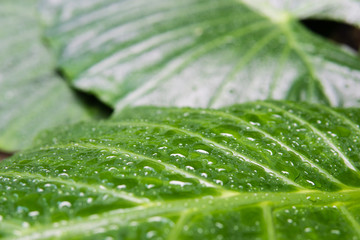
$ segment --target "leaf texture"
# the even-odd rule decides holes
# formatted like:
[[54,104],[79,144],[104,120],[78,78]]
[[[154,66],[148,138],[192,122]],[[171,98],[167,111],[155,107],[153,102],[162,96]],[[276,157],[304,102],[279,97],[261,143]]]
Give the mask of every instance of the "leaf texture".
[[66,123],[73,123],[80,120],[90,119],[95,113],[81,101],[74,94],[67,84],[52,73],[55,68],[52,58],[41,42],[40,32],[40,27],[35,13],[37,4],[36,0],[19,1],[5,0],[0,1],[0,21],[3,27],[0,28],[0,150],[13,151],[25,148],[29,145],[36,134],[43,129]]
[[259,101],[216,110],[203,109],[142,107],[126,110],[111,120],[98,123],[87,123],[43,133],[36,141],[37,147],[15,156],[0,163],[0,235],[4,239],[236,239],[360,239],[360,181],[359,160],[360,109],[338,109],[292,102]]
[[360,24],[359,13],[360,5],[359,1],[349,0],[345,1],[335,0],[314,1],[226,0],[187,0],[183,1],[139,0],[91,0],[74,1],[68,0],[57,2],[45,0],[42,5],[42,15],[47,28],[46,35],[57,56],[58,64],[75,87],[93,93],[105,102],[120,110],[129,105],[146,105],[150,103],[162,106],[218,107],[251,100],[274,99],[303,100],[341,106],[357,106],[360,95],[360,62],[358,56],[309,32],[298,21],[304,18],[323,18],[341,21],[356,25]]

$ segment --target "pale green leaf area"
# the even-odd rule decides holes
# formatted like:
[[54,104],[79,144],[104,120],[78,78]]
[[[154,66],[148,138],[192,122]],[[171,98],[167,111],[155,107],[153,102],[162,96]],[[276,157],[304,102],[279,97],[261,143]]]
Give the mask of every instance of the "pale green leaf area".
[[55,52],[58,60],[58,64],[75,87],[93,93],[106,103],[120,110],[129,105],[145,105],[211,107],[215,108],[251,100],[274,99],[303,100],[337,106],[357,106],[360,95],[360,62],[357,54],[318,36],[303,27],[299,21],[305,18],[331,19],[356,25],[360,24],[359,14],[360,2],[353,0],[289,1],[253,0],[145,0],[108,0],[54,1],[44,0],[42,4],[42,18],[46,26],[46,36]]
[[288,12],[300,19],[310,18],[317,19],[315,18],[324,19],[335,20],[343,22],[350,24],[354,24],[356,26],[360,26],[360,16],[358,13],[360,10],[360,0],[328,0],[322,1],[304,0],[300,1],[278,0],[238,0],[242,1],[254,9],[274,19],[283,17],[277,13],[282,12]]
[[1,0],[0,5],[0,22],[2,27],[0,29],[0,150],[7,151],[12,151],[22,149],[27,147],[38,132],[49,127],[67,123],[73,123],[80,120],[90,119],[96,113],[88,107],[77,97],[63,80],[55,77],[52,71],[54,67],[53,61],[49,54],[41,42],[40,29],[35,13],[37,4],[35,0],[20,1],[6,0]]
[[360,138],[360,110],[330,108],[318,105],[301,104],[292,102],[259,101],[215,110],[205,109],[142,107],[126,110],[109,121],[83,123],[42,133],[36,140],[37,146],[0,163],[0,232],[2,239],[231,239],[354,239],[360,239]]

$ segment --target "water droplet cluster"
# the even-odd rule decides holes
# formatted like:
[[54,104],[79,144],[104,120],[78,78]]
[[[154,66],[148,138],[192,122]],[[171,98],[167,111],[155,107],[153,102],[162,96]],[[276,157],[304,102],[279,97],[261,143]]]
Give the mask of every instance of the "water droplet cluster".
[[[0,220],[3,226],[13,226],[7,229],[0,228],[0,234],[33,237],[39,234],[56,236],[69,229],[106,239],[131,238],[162,239],[168,237],[228,239],[233,236],[255,239],[264,239],[270,236],[282,238],[311,237],[321,233],[333,239],[344,234],[351,240],[353,236],[351,224],[359,221],[359,208],[356,202],[360,195],[358,189],[360,180],[358,152],[360,148],[357,140],[360,134],[357,118],[352,116],[359,113],[355,110],[324,109],[317,106],[267,101],[236,106],[220,110],[173,109],[145,107],[128,110],[109,122],[79,124],[66,130],[55,130],[38,140],[39,148],[18,155],[1,163],[0,184]],[[345,203],[354,204],[350,209]]]

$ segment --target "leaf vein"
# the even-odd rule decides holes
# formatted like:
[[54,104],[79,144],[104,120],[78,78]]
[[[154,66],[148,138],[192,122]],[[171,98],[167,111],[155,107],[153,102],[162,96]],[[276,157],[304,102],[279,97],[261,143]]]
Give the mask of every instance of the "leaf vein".
[[[75,144],[77,145],[72,144],[71,146],[76,147],[82,147],[90,149],[105,149],[110,152],[116,152],[120,154],[126,154],[134,156],[140,158],[148,160],[163,166],[168,170],[170,170],[188,178],[196,179],[202,184],[209,187],[218,188],[223,189],[219,185],[215,184],[204,179],[198,176],[188,172],[182,169],[177,167],[178,166],[168,164],[160,160],[141,154],[135,153],[131,151],[119,148],[120,147],[106,147],[108,146],[89,144],[83,143],[81,144]],[[228,190],[222,189],[226,192]],[[67,146],[63,146],[61,147],[65,147]]]
[[197,138],[208,145],[217,147],[218,149],[225,153],[231,152],[240,160],[244,161],[262,168],[266,172],[274,175],[279,179],[286,183],[299,188],[303,188],[302,186],[296,183],[290,179],[276,171],[267,167],[248,157],[242,154],[241,153],[221,144],[210,139],[200,134],[184,129],[166,124],[159,124],[144,122],[119,122],[115,123],[105,123],[108,124],[122,126],[128,125],[129,126],[140,126],[157,127],[171,130],[175,131],[180,132],[189,136]]
[[351,160],[347,158],[345,154],[325,135],[322,131],[315,127],[307,121],[306,120],[295,115],[287,111],[280,107],[279,107],[272,103],[268,102],[258,102],[259,104],[273,108],[281,112],[292,119],[293,119],[308,127],[309,128],[321,138],[322,138],[327,145],[334,151],[339,154],[340,158],[342,159],[346,166],[350,168],[352,170],[357,173],[359,173],[355,166],[353,164]]
[[116,111],[120,111],[129,104],[133,102],[137,99],[141,97],[154,90],[156,86],[169,78],[173,74],[180,71],[190,64],[196,59],[200,58],[200,57],[224,43],[228,40],[228,36],[239,37],[246,34],[260,30],[267,27],[272,26],[267,22],[263,22],[259,21],[261,22],[256,22],[245,27],[226,34],[207,42],[205,45],[198,46],[198,49],[191,49],[178,56],[167,64],[158,75],[151,78],[143,85],[130,93],[119,102],[117,103],[116,107]]
[[94,191],[99,193],[108,194],[113,196],[116,197],[140,204],[149,202],[149,200],[145,198],[140,198],[126,192],[112,189],[109,189],[101,185],[93,184],[88,184],[79,182],[71,181],[59,178],[48,176],[44,176],[39,174],[35,174],[22,172],[17,172],[9,171],[7,172],[2,172],[1,171],[0,176],[14,177],[19,178],[31,179],[63,184],[77,188],[83,188],[90,189]]
[[312,167],[316,168],[319,172],[323,173],[326,178],[331,181],[342,186],[346,186],[344,184],[337,179],[332,176],[328,171],[324,169],[320,166],[315,163],[310,159],[296,150],[279,139],[271,135],[266,131],[259,128],[247,122],[239,116],[228,113],[222,111],[210,110],[201,110],[203,111],[213,115],[221,116],[241,123],[262,134],[267,138],[277,143],[283,148],[293,153],[300,158],[305,162],[309,163]]

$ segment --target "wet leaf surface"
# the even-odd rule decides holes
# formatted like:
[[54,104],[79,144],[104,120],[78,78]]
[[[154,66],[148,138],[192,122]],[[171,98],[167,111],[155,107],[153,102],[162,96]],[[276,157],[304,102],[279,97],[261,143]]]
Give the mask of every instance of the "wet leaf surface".
[[45,132],[37,138],[35,147],[0,163],[0,236],[6,239],[239,239],[360,239],[360,189],[359,153],[360,147],[360,109],[340,109],[290,102],[259,101],[215,110],[203,109],[143,107],[126,110],[109,121],[85,123]]

